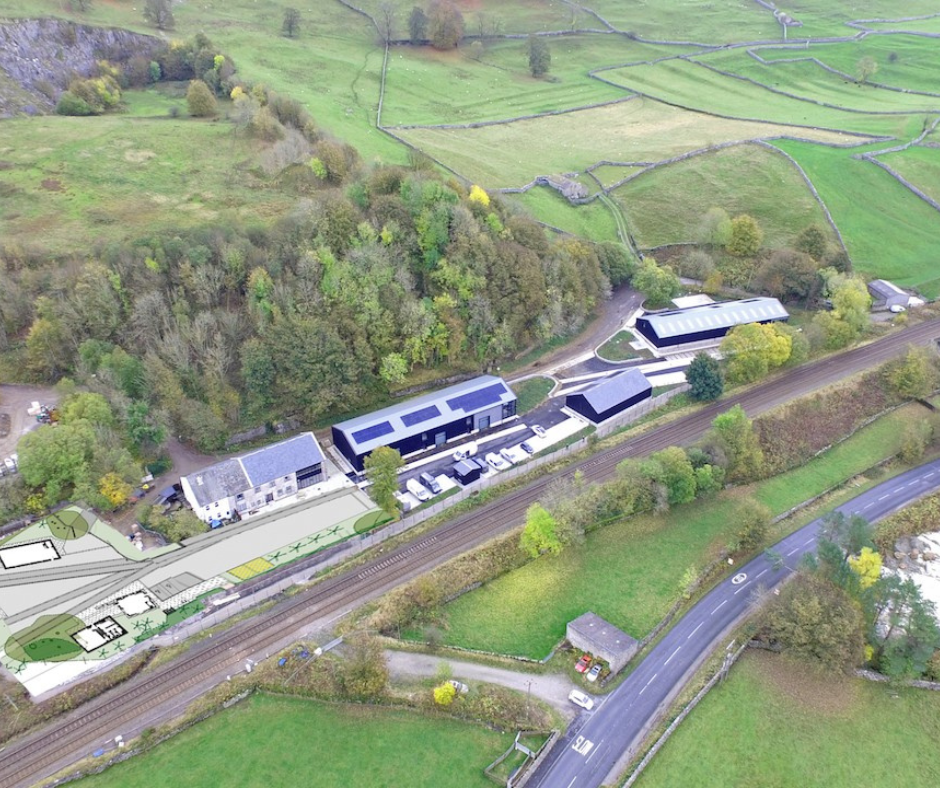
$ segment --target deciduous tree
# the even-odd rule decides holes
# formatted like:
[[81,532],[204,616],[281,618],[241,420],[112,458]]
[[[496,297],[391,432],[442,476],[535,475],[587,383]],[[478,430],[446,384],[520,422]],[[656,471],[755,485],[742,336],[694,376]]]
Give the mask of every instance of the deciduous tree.
[[911,346],[902,358],[886,365],[885,372],[885,379],[893,390],[902,397],[910,399],[922,399],[928,396],[940,386],[940,374],[937,353],[928,348],[920,346]]
[[878,64],[872,56],[865,55],[858,60],[856,66],[856,77],[858,82],[862,83],[866,82],[878,72]]
[[736,257],[753,257],[760,249],[763,242],[763,232],[758,223],[754,218],[747,214],[743,214],[733,218],[731,222],[729,239],[726,246],[728,253]]
[[539,78],[548,73],[551,65],[551,54],[548,42],[543,36],[537,36],[531,33],[528,38],[528,56],[529,70],[533,77]]
[[175,29],[175,21],[172,10],[172,0],[145,0],[144,4],[143,15],[145,20],[158,29],[166,31]]
[[408,24],[409,28],[409,35],[411,43],[416,46],[421,44],[427,39],[428,23],[428,18],[423,9],[417,6],[414,6],[409,16]]
[[881,555],[868,546],[862,548],[859,554],[848,557],[847,562],[852,571],[858,576],[860,588],[864,590],[874,585],[879,579],[881,575],[882,563]]
[[690,502],[695,498],[696,490],[696,478],[695,471],[685,451],[679,447],[669,447],[651,455],[651,459],[660,465],[661,473],[657,480],[666,486],[667,494],[667,500],[670,505],[677,505]]
[[364,634],[357,634],[346,639],[347,648],[344,660],[341,664],[340,681],[345,695],[352,699],[364,701],[378,699],[386,694],[389,674],[386,660],[381,643],[377,638]]
[[456,688],[450,682],[446,681],[433,689],[433,696],[435,704],[444,707],[450,706],[456,698]]
[[763,470],[764,457],[757,436],[753,428],[753,423],[740,405],[736,405],[726,412],[716,417],[713,421],[710,435],[718,444],[727,461],[727,473],[729,481],[746,481],[759,478]]
[[557,525],[554,517],[538,503],[531,505],[527,511],[526,524],[520,539],[520,546],[525,553],[534,558],[544,553],[557,554],[561,552],[563,545],[557,533]]
[[443,50],[453,49],[457,47],[464,34],[464,21],[461,12],[450,0],[432,0],[428,12],[427,35],[433,47]]
[[297,8],[287,7],[284,11],[282,26],[282,36],[293,38],[299,35],[302,19],[300,11]]
[[635,288],[643,293],[649,303],[654,306],[664,306],[681,291],[681,286],[677,276],[669,269],[660,267],[652,257],[646,257],[638,266],[632,278],[632,283]]
[[791,338],[771,324],[754,323],[735,326],[721,342],[721,352],[727,361],[728,379],[735,383],[749,383],[764,377],[770,370],[780,367],[789,359],[792,346]]
[[198,117],[211,117],[216,115],[218,111],[217,102],[215,97],[205,82],[201,80],[192,80],[187,91],[186,98],[188,109],[191,116]]
[[398,490],[398,475],[402,466],[401,453],[390,447],[384,446],[376,449],[367,456],[364,462],[366,474],[371,483],[369,490],[370,495],[377,505],[387,514],[391,517],[397,517],[400,510],[400,504],[395,494]]

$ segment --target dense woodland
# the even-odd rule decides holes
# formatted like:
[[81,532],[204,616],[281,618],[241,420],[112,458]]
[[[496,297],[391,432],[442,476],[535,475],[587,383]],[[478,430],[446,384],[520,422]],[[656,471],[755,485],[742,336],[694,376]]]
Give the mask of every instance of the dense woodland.
[[220,221],[197,230],[158,235],[77,251],[71,259],[56,260],[14,247],[0,250],[0,350],[20,349],[22,380],[53,382],[67,376],[105,395],[126,424],[131,413],[164,425],[204,449],[217,449],[237,429],[295,416],[310,424],[382,401],[416,369],[439,369],[441,374],[486,370],[527,348],[577,330],[614,285],[630,276],[630,260],[621,248],[566,238],[550,239],[541,225],[483,192],[440,177],[417,156],[411,167],[363,166],[352,147],[324,136],[297,102],[237,81],[225,58],[202,36],[184,46],[170,47],[155,69],[125,68],[145,80],[159,72],[174,78],[202,73],[215,93],[234,97],[233,131],[258,138],[265,145],[259,164],[271,178],[271,185],[297,194],[294,210],[275,221]]

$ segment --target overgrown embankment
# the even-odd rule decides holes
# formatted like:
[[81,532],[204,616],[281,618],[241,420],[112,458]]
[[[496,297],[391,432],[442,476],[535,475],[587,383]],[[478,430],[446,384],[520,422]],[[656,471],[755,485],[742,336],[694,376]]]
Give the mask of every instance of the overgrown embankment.
[[74,76],[89,77],[95,73],[100,59],[121,63],[135,56],[151,56],[166,45],[160,39],[115,28],[101,28],[76,24],[62,20],[44,18],[18,20],[0,25],[0,118],[22,114],[44,114],[52,111],[59,97]]

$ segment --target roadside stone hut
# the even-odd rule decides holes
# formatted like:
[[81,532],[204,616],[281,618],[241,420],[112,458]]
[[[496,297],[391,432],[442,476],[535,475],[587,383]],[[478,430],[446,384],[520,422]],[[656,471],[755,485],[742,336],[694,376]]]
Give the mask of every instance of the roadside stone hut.
[[567,640],[574,646],[609,663],[612,672],[616,673],[623,668],[636,652],[639,644],[635,639],[594,613],[589,611],[568,623],[566,633]]

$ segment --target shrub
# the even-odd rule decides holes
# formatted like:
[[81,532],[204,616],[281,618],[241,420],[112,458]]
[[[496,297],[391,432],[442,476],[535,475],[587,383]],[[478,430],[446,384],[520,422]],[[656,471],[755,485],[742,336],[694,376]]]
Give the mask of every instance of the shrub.
[[57,114],[67,116],[88,116],[96,114],[94,108],[83,99],[73,94],[69,91],[65,91],[61,96],[56,106],[55,111]]
[[211,117],[216,115],[218,111],[217,102],[215,97],[205,82],[201,80],[192,80],[187,91],[186,99],[190,115],[197,117]]

